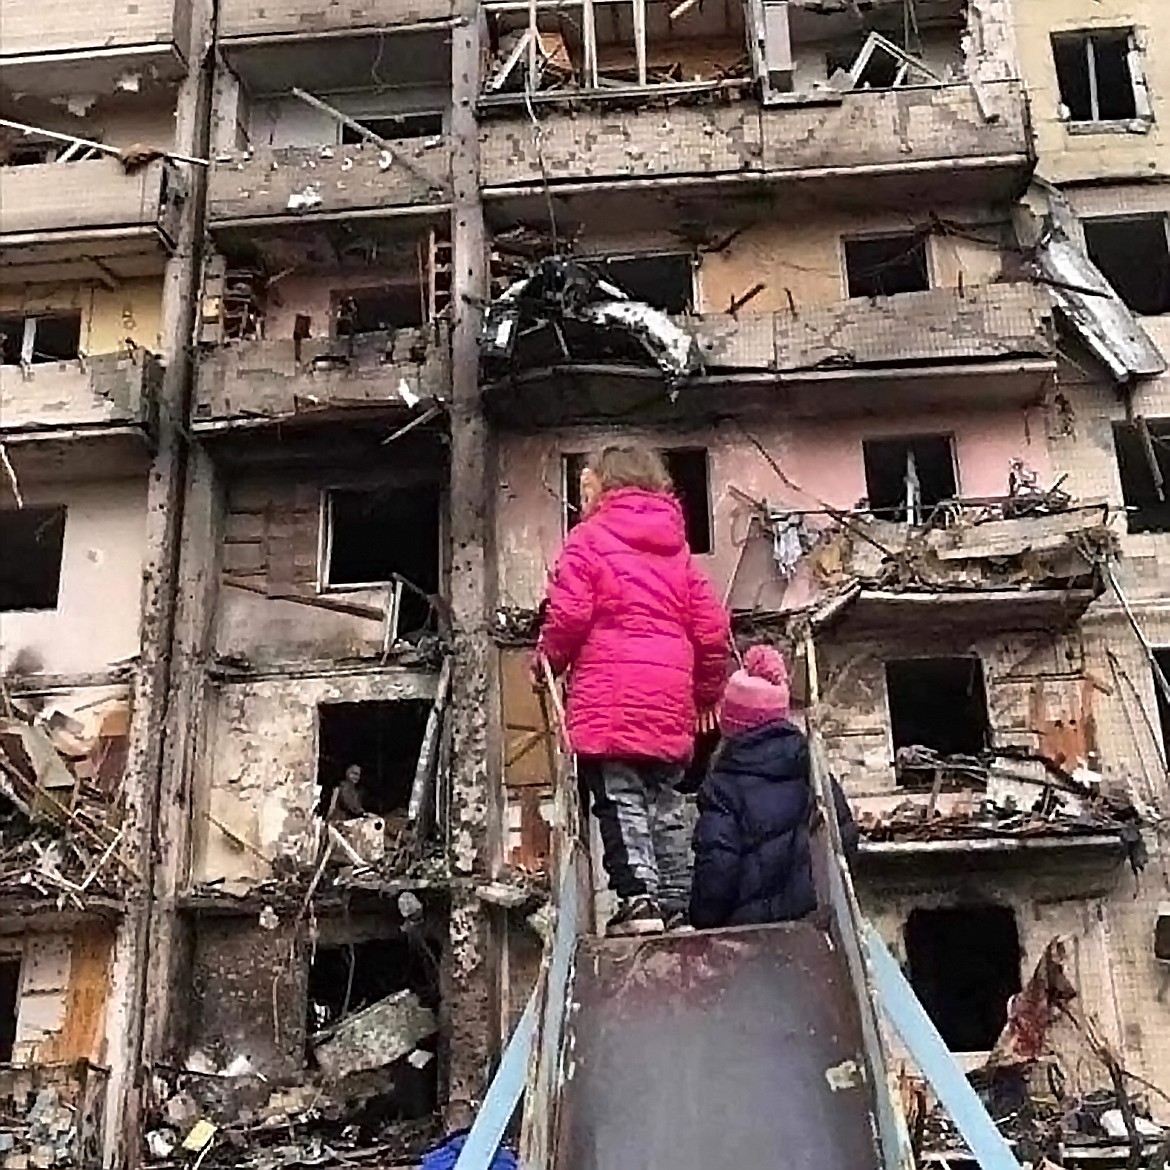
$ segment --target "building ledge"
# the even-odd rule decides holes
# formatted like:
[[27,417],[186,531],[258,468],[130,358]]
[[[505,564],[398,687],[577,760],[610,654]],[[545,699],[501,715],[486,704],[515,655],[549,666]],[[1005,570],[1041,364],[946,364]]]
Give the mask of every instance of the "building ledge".
[[1066,832],[1046,835],[1016,836],[993,836],[967,835],[928,840],[861,841],[858,854],[862,860],[911,860],[928,856],[951,856],[968,857],[974,854],[1000,856],[1022,853],[1032,855],[1071,851],[1083,854],[1093,853],[1119,857],[1125,855],[1125,846],[1116,833],[1099,832],[1083,833]]

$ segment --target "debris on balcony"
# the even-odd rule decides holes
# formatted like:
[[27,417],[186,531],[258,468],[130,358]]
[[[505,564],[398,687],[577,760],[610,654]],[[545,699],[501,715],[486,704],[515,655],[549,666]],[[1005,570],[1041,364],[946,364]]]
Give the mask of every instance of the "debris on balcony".
[[[1006,1010],[1007,1021],[987,1060],[967,1077],[1004,1137],[1013,1144],[1019,1161],[1036,1165],[1090,1164],[1107,1158],[1142,1166],[1166,1140],[1167,1130],[1152,1119],[1147,1095],[1129,1091],[1140,1079],[1131,1078],[1091,1017],[1078,1007],[1079,994],[1065,970],[1066,949],[1060,937],[1048,943],[1023,989],[1009,999]],[[909,1121],[925,1152],[951,1160],[971,1158],[955,1125],[917,1076],[903,1076],[903,1099],[913,1098]],[[1146,1083],[1147,1089],[1164,1097],[1161,1088]],[[1070,1087],[1074,1080],[1081,1086],[1077,1091]]]
[[[423,1006],[414,991],[404,989],[346,1018],[329,1030],[312,1038],[314,1055],[324,1074],[333,1079],[381,1069],[415,1053],[420,1042],[435,1034],[439,1028],[434,1012]],[[418,1059],[424,1064],[433,1057],[428,1053]]]
[[128,880],[138,876],[122,854],[123,780],[129,729],[129,705],[121,699],[87,709],[83,719],[54,706],[41,706],[18,698],[11,701],[12,714],[0,719],[0,894],[17,898],[55,898],[60,905],[82,910],[92,897],[117,897]]
[[554,256],[538,261],[528,277],[512,285],[492,303],[485,317],[481,349],[486,364],[500,372],[547,367],[658,367],[672,392],[687,378],[700,371],[700,352],[694,336],[659,310],[631,298],[589,264],[566,256]]

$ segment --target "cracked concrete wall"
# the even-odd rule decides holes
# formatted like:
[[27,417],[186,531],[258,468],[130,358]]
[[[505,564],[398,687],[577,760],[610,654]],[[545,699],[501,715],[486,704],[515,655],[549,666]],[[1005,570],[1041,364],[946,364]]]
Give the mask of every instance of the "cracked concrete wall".
[[34,364],[27,372],[20,366],[0,365],[0,433],[51,428],[110,426],[149,426],[152,414],[152,403],[161,379],[161,366],[153,356],[144,353],[133,355],[102,354],[79,361]]
[[322,33],[336,30],[368,27],[387,29],[412,24],[450,19],[453,14],[453,0],[352,0],[348,4],[322,7],[316,0],[281,0],[274,4],[264,0],[225,0],[219,16],[218,35],[221,40],[242,36]]
[[330,147],[257,148],[249,152],[217,153],[209,179],[207,214],[210,222],[305,213],[332,213],[364,209],[440,205],[448,198],[448,148],[443,140],[396,139],[388,151],[368,143]]
[[[239,580],[268,594],[291,593],[317,597],[322,550],[323,492],[330,487],[368,488],[384,491],[443,482],[442,452],[435,451],[431,462],[403,455],[393,475],[326,463],[310,470],[241,474],[229,486],[220,549],[222,576]],[[383,649],[383,623],[379,620],[325,610],[220,584],[216,597],[213,653],[226,658],[247,660],[253,667],[265,668],[307,662],[332,662],[381,656]],[[386,604],[386,588],[372,589],[343,589],[329,592],[336,600],[383,610]],[[410,539],[399,534],[371,530],[370,540]]]
[[[1056,7],[1044,0],[1015,0],[1014,11],[1022,75],[1028,87],[1039,158],[1038,173],[1053,183],[1154,178],[1165,175],[1168,148],[1166,95],[1170,90],[1170,46],[1165,35],[1169,18],[1162,0],[1069,0]],[[1128,123],[1067,123],[1060,117],[1060,98],[1051,43],[1051,34],[1087,30],[1115,30],[1133,27],[1141,49],[1140,59],[1146,78],[1153,119]]]
[[962,43],[966,75],[982,82],[1020,78],[1019,50],[1015,33],[1015,14],[1014,7],[1018,0],[966,0],[967,24]]
[[[755,498],[799,509],[815,508],[817,498],[837,508],[851,508],[866,494],[862,439],[920,434],[950,434],[954,437],[959,491],[970,497],[1005,495],[1011,457],[1019,456],[1047,482],[1049,477],[1046,445],[1033,411],[1009,408],[978,413],[968,410],[872,419],[746,424],[806,495],[792,494],[736,426],[728,424],[692,431],[622,429],[623,435],[640,437],[661,447],[707,447],[713,523],[713,555],[699,558],[721,596],[731,579],[747,528],[748,512],[730,489],[731,484]],[[603,429],[574,428],[531,436],[502,436],[497,525],[500,605],[530,608],[538,604],[562,541],[562,458],[565,453],[587,451],[614,433]]]
[[281,418],[382,406],[406,409],[411,405],[403,395],[403,385],[418,399],[435,398],[442,400],[449,396],[449,362],[445,328],[438,326],[365,334],[354,339],[351,364],[340,368],[334,362],[314,361],[348,353],[345,340],[325,337],[308,339],[300,347],[300,362],[293,340],[235,341],[204,351],[199,365],[192,417],[194,424],[234,419]]
[[[277,864],[311,868],[317,845],[317,822],[313,811],[320,795],[317,780],[317,705],[330,702],[389,702],[408,699],[434,700],[437,679],[433,674],[390,669],[350,674],[273,678],[213,686],[196,780],[191,884],[223,881],[222,890],[242,891],[274,876],[260,856]],[[208,818],[221,822],[249,847],[234,841]]]
[[[693,174],[781,174],[829,165],[840,168],[1026,154],[1028,148],[1021,89],[1014,81],[987,85],[987,102],[1002,113],[990,123],[981,114],[971,87],[967,84],[885,91],[861,91],[842,95],[840,103],[799,105],[767,110],[750,101],[726,107],[673,107],[667,111],[588,110],[546,113],[540,120],[540,138],[545,166],[553,178],[591,180],[652,178]],[[487,188],[540,183],[542,170],[530,121],[487,121],[480,130],[481,181]]]
[[67,508],[57,608],[50,610],[10,612],[0,614],[0,672],[24,655],[39,663],[38,673],[77,675],[107,671],[115,664],[133,658],[140,650],[141,583],[146,537],[146,484],[138,480],[28,486],[26,505],[58,505]]

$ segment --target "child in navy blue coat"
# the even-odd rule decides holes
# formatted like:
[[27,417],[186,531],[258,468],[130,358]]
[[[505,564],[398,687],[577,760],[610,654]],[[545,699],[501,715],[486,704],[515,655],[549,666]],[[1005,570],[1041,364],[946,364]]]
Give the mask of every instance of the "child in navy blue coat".
[[[803,733],[789,721],[789,683],[783,658],[773,646],[753,646],[746,654],[743,668],[731,677],[717,712],[723,739],[698,795],[699,817],[694,836],[694,869],[690,905],[690,925],[700,929],[796,920],[812,912],[817,905],[811,865],[810,822],[815,805],[810,785],[808,741]],[[841,835],[848,857],[856,850],[859,833],[843,794],[835,780],[831,781]]]

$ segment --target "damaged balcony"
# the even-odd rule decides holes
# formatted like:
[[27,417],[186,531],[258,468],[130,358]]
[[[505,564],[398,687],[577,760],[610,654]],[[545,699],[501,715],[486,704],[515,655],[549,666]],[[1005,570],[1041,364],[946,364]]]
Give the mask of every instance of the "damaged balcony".
[[154,82],[174,82],[186,73],[185,55],[192,15],[191,0],[140,0],[113,10],[74,4],[31,6],[18,0],[0,0],[0,80],[8,92],[60,98],[62,69],[68,72],[71,93],[110,93],[116,89],[136,91],[144,75]]
[[3,167],[0,172],[0,278],[15,283],[47,283],[68,278],[95,279],[105,282],[159,273],[177,238],[179,217],[185,194],[185,183],[176,166],[159,158],[142,164],[110,157]]
[[[570,307],[519,303],[524,330],[513,349],[486,348],[487,401],[498,417],[519,425],[564,424],[625,413],[633,399],[645,404],[651,379],[665,377],[681,411],[719,416],[733,400],[759,398],[763,405],[782,404],[792,416],[875,414],[952,407],[975,399],[1005,405],[1031,405],[1039,402],[1057,366],[1053,314],[1047,291],[1031,283],[1007,282],[851,299],[827,306],[760,314],[708,313],[666,319],[643,305],[645,320],[628,318],[591,322],[584,334]],[[660,317],[658,333],[669,327],[693,338],[693,354],[672,364],[662,358],[667,341],[637,343],[653,324]],[[507,302],[496,302],[488,321],[489,331],[508,310]],[[538,319],[558,317],[559,330],[537,330]],[[630,334],[623,349],[615,341],[622,332]]]
[[277,3],[257,3],[253,0],[224,0],[219,9],[217,36],[219,47],[230,62],[251,47],[251,38],[265,38],[271,55],[274,38],[307,39],[368,29],[388,30],[439,24],[451,21],[455,11],[451,0],[355,0],[339,5],[322,5],[311,0],[281,0]]
[[1033,166],[1022,86],[1015,81],[982,84],[983,97],[968,83],[881,90],[857,90],[766,109],[751,100],[699,106],[675,105],[658,113],[645,109],[540,110],[538,137],[528,116],[493,116],[481,129],[481,162],[484,197],[514,211],[545,196],[545,185],[557,196],[616,194],[627,188],[761,188],[800,183],[809,199],[861,198],[868,201],[945,200],[991,201],[1013,197]]

